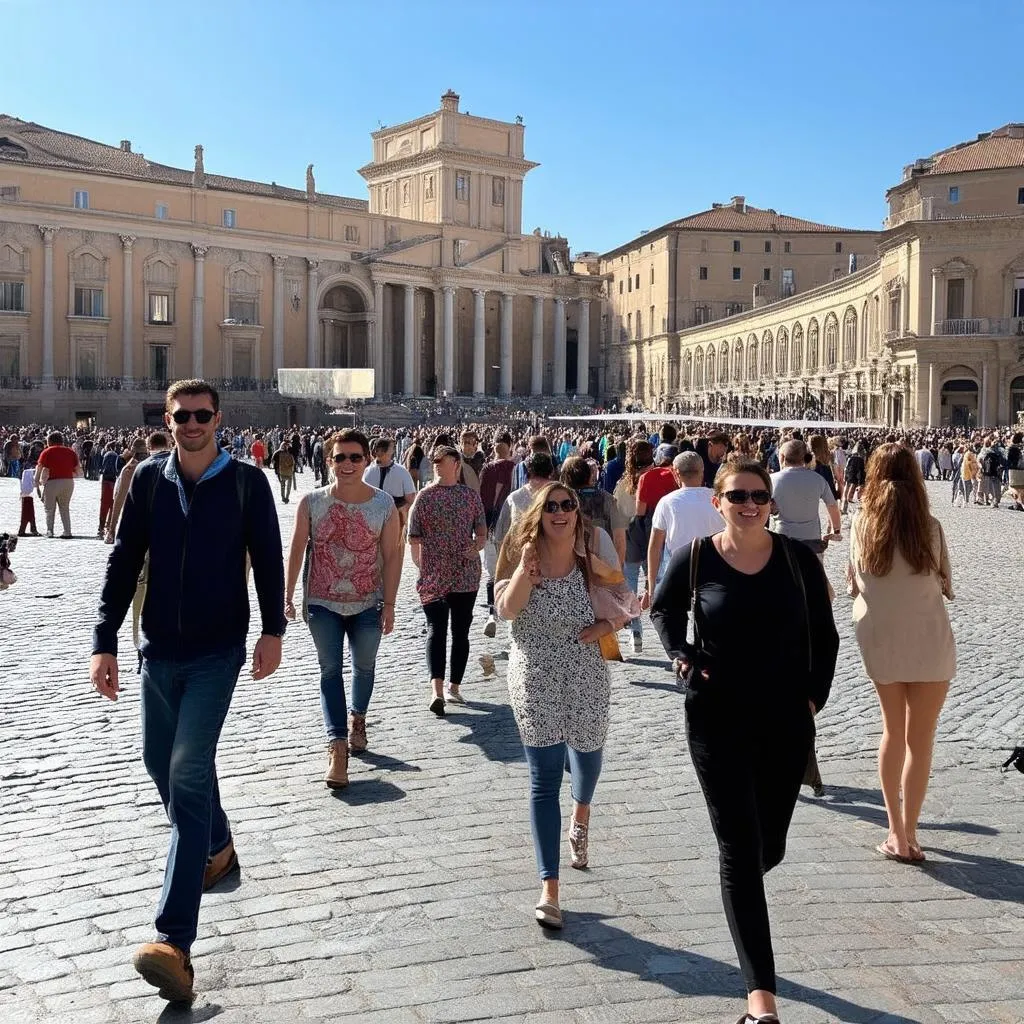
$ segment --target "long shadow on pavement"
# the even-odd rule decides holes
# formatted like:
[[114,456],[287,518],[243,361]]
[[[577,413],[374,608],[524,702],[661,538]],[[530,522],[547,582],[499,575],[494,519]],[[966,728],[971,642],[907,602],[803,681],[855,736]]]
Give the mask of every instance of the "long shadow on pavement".
[[524,760],[522,744],[511,707],[506,704],[498,704],[469,700],[466,706],[468,710],[480,713],[473,714],[447,711],[446,720],[464,727],[469,730],[467,734],[459,738],[458,742],[476,744],[487,759],[496,762],[507,763]]
[[[735,999],[738,1006],[742,1005],[745,990],[742,976],[737,968],[712,958],[645,940],[607,923],[601,915],[587,912],[573,913],[567,918],[565,931],[544,933],[554,941],[565,941],[592,954],[595,963],[609,970],[632,973],[638,978],[657,982],[682,996],[717,996]],[[822,991],[779,977],[778,992],[780,999],[814,1006],[847,1024],[922,1024],[912,1018],[880,1009],[860,1005]]]
[[221,1014],[222,1009],[221,1005],[209,1003],[194,1008],[188,1004],[180,1003],[171,1003],[166,1006],[157,1019],[157,1024],[199,1024],[213,1019]]
[[369,764],[375,769],[387,771],[410,772],[420,772],[421,768],[417,765],[406,762],[396,758],[368,751],[361,752],[352,754],[353,759]]
[[682,691],[677,683],[659,682],[653,682],[641,680],[632,680],[628,682],[630,686],[655,690],[660,690],[672,692],[682,695]]
[[[1016,863],[998,858],[931,847],[926,847],[929,858],[919,869],[944,884],[983,899],[999,900],[1024,904],[1024,867]],[[934,854],[942,855],[943,860],[934,859]]]
[[402,799],[406,796],[406,792],[389,781],[371,776],[360,776],[350,780],[349,786],[339,789],[331,789],[331,796],[338,801],[352,806],[370,804],[376,804],[396,801]]

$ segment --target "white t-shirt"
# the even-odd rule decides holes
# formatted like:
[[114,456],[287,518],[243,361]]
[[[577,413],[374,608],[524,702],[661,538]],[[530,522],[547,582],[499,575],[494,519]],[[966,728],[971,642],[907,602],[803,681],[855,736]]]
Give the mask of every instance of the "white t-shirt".
[[651,528],[663,530],[666,536],[665,541],[668,556],[692,542],[693,538],[713,535],[724,530],[724,523],[721,516],[711,503],[713,492],[709,487],[683,487],[663,497],[655,507]]
[[21,478],[20,493],[22,497],[31,497],[33,493],[35,472],[34,468],[28,468],[23,471]]
[[416,493],[416,487],[408,471],[401,465],[394,462],[387,468],[379,466],[374,460],[364,471],[363,481],[373,487],[383,490],[394,498],[406,498],[409,504]]

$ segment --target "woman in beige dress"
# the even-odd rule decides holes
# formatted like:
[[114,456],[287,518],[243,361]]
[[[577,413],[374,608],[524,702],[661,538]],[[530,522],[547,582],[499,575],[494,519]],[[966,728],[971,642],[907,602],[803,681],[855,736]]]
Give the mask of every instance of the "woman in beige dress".
[[860,513],[853,519],[848,574],[856,635],[867,675],[875,685],[882,711],[883,733],[879,750],[879,774],[889,825],[888,838],[876,848],[887,858],[906,863],[920,863],[926,859],[915,834],[929,776],[936,724],[956,667],[955,645],[943,598],[953,600],[949,558],[941,525],[930,513],[922,475],[913,453],[903,445],[888,442],[879,447],[869,459]]

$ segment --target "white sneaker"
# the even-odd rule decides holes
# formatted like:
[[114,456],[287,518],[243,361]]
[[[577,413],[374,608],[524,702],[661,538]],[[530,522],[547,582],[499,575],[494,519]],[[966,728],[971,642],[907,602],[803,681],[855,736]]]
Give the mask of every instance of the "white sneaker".
[[632,641],[633,653],[637,654],[642,653],[643,645],[642,634],[633,634]]
[[486,638],[494,638],[496,635],[497,621],[495,615],[491,613],[487,620],[483,631]]

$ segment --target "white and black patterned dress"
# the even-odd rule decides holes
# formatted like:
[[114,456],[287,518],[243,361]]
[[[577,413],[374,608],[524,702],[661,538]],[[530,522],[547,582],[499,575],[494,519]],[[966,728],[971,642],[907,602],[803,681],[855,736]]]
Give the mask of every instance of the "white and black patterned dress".
[[547,580],[533,589],[528,604],[511,624],[511,648],[508,673],[509,700],[524,744],[528,746],[549,746],[563,741],[576,750],[588,753],[604,746],[608,726],[610,699],[610,677],[597,643],[580,644],[579,632],[595,620],[585,579],[577,566],[565,578]]

